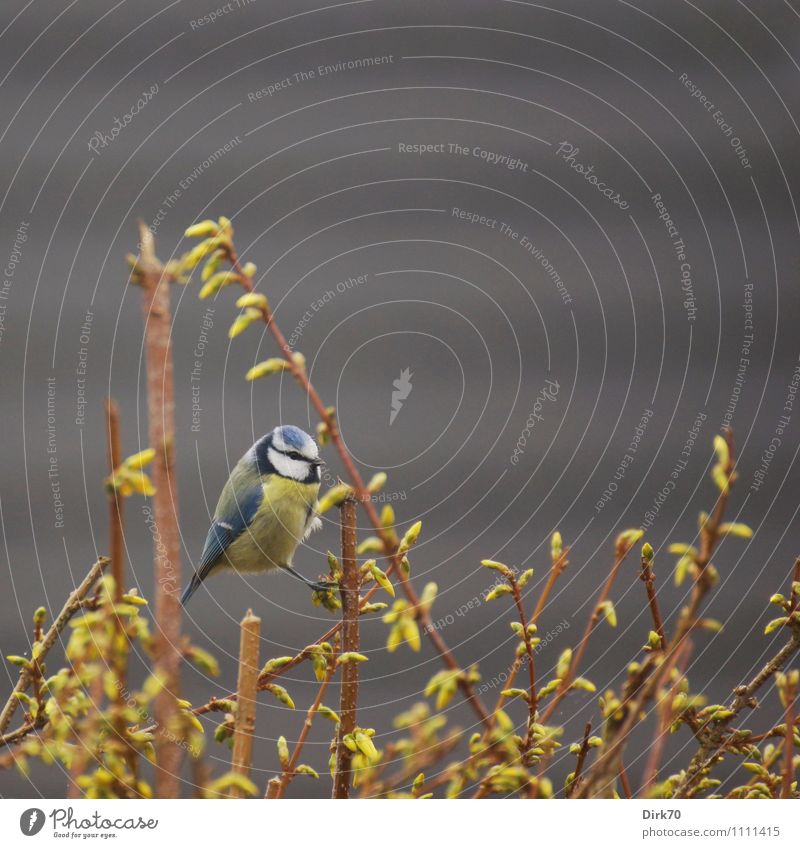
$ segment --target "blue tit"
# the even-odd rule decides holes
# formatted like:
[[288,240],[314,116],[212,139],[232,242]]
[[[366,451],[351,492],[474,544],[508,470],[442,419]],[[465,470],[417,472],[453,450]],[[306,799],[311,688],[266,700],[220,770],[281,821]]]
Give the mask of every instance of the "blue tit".
[[323,588],[323,584],[313,583],[292,569],[292,558],[298,544],[322,524],[315,511],[320,483],[320,461],[317,443],[299,427],[287,425],[278,427],[257,441],[235,466],[221,493],[196,572],[182,594],[181,603],[185,605],[203,581],[212,573],[229,568],[239,572],[254,572],[282,568],[315,589]]

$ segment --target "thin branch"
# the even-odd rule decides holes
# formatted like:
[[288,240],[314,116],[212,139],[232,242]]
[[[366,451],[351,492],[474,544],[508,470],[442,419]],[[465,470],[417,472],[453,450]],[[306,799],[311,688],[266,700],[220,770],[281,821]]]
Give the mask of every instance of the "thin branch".
[[633,797],[632,788],[623,762],[620,760],[619,774],[620,780],[624,795],[627,799],[631,799]]
[[[303,727],[296,743],[289,763],[282,773],[271,795],[269,786],[265,797],[274,798],[283,798],[287,788],[296,775],[296,768],[299,762],[300,755],[312,728],[314,719],[330,683],[335,669],[335,662],[329,657],[326,674],[321,682],[315,699],[307,712]],[[268,782],[271,786],[273,780]]]
[[726,745],[730,740],[730,725],[744,708],[754,708],[758,705],[755,696],[759,689],[780,670],[788,658],[800,648],[800,627],[795,626],[792,637],[765,665],[748,684],[738,687],[734,691],[735,696],[729,708],[732,713],[723,721],[703,724],[696,733],[700,739],[700,748],[691,761],[681,781],[676,788],[672,797],[677,798],[689,797],[692,793],[695,785],[721,757]]
[[782,773],[781,798],[787,799],[792,797],[792,784],[794,780],[794,710],[797,691],[792,675],[787,675],[784,688],[786,733],[785,731]]
[[156,738],[156,796],[161,797],[177,797],[179,790],[179,772],[182,750],[170,728],[178,712],[177,701],[180,680],[181,608],[179,601],[181,578],[180,545],[178,526],[177,484],[174,463],[174,410],[173,365],[171,346],[170,279],[156,255],[153,234],[144,223],[139,222],[140,252],[131,280],[141,286],[145,332],[149,441],[156,454],[153,462],[154,516],[158,533],[154,535],[155,618],[157,626],[154,655],[155,666],[164,684],[155,702],[155,718],[158,731]]
[[672,703],[678,691],[678,687],[688,662],[692,647],[690,640],[685,640],[679,649],[680,654],[676,659],[675,666],[680,672],[665,695],[660,706],[658,721],[654,738],[650,748],[647,762],[644,771],[644,779],[639,793],[639,797],[647,797],[651,788],[657,779],[663,754],[672,720]]
[[529,623],[524,608],[520,588],[513,572],[509,578],[509,583],[512,588],[512,594],[522,628],[529,674],[528,709],[528,716],[526,736],[520,752],[523,759],[532,746],[534,726],[536,722],[538,705],[536,686],[535,659],[531,637],[528,628]]
[[674,633],[662,655],[659,653],[660,664],[655,663],[654,654],[649,655],[637,673],[629,682],[629,693],[624,700],[625,718],[614,730],[614,735],[593,765],[582,790],[582,796],[595,797],[609,793],[619,773],[623,751],[631,731],[638,722],[645,707],[655,695],[678,659],[683,641],[696,625],[704,600],[715,584],[709,567],[712,555],[721,536],[720,529],[727,505],[731,488],[737,477],[733,438],[730,428],[726,428],[724,434],[728,457],[722,471],[725,482],[719,493],[713,512],[704,523],[700,533],[700,550],[695,559],[696,574],[689,602],[683,609],[676,624]]
[[654,626],[654,631],[659,635],[662,651],[667,647],[667,640],[655,588],[655,574],[653,569],[652,556],[652,548],[645,546],[646,551],[649,556],[643,551],[641,559],[641,573],[640,578],[645,584],[650,609]]
[[567,672],[559,687],[542,715],[541,720],[543,724],[549,719],[569,690],[588,645],[595,627],[601,616],[601,608],[607,599],[619,573],[620,568],[633,547],[632,543],[621,537],[617,541],[615,549],[615,559],[607,577],[594,605],[581,639],[574,653]]
[[[545,607],[557,579],[568,565],[568,559],[569,547],[565,547],[553,560],[545,586],[540,595],[530,619],[530,624],[537,624],[538,619]],[[508,672],[504,685],[506,689],[512,688],[523,663],[523,656],[516,656]],[[502,708],[506,699],[501,691],[490,718],[493,727],[498,711]]]
[[[252,757],[253,739],[255,724],[257,680],[259,669],[259,656],[261,619],[248,610],[240,625],[240,645],[237,690],[238,694],[233,743],[232,772],[249,778]],[[231,797],[244,797],[244,793],[237,785],[231,788]]]
[[581,774],[587,757],[589,752],[589,740],[592,728],[591,722],[587,722],[584,733],[579,753],[578,753],[576,765],[573,775],[565,794],[567,798],[571,798],[580,784]]
[[[117,489],[109,484],[108,490],[109,512],[109,552],[111,559],[111,570],[115,583],[115,597],[118,601],[125,590],[124,531],[123,510],[124,499]],[[119,413],[118,406],[112,398],[108,397],[105,401],[107,448],[108,466],[111,479],[122,461]]]
[[[73,590],[61,611],[42,639],[37,654],[36,661],[42,662],[71,618],[82,608],[85,597],[95,584],[110,561],[109,557],[100,557],[93,565],[79,586]],[[0,733],[5,733],[19,704],[17,694],[25,691],[31,683],[32,665],[22,667],[19,678],[10,696],[0,712]],[[0,747],[21,738],[12,733],[13,740],[6,736],[0,737]]]
[[[342,563],[342,575],[340,589],[342,605],[342,654],[357,653],[359,649],[359,608],[360,576],[356,555],[357,540],[356,533],[356,501],[348,496],[341,505]],[[344,742],[345,737],[353,733],[355,728],[358,691],[358,662],[352,659],[342,663],[342,675],[340,705],[340,720],[336,740],[335,765],[332,798],[343,799],[349,798],[352,754]]]

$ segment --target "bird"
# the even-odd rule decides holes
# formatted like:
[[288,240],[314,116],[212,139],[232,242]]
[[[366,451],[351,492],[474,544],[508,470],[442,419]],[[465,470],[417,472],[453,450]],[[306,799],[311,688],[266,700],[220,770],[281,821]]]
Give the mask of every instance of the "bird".
[[332,584],[310,581],[291,567],[297,545],[322,524],[315,512],[320,484],[322,462],[316,442],[300,428],[292,425],[282,425],[258,439],[235,466],[221,493],[195,574],[182,593],[181,602],[184,606],[209,575],[228,568],[240,573],[283,569],[316,591],[330,590]]

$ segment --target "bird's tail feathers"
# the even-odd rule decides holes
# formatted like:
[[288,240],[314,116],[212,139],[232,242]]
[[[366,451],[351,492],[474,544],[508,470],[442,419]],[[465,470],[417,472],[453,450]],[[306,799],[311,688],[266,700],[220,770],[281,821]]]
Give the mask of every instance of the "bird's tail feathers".
[[196,572],[192,577],[191,581],[185,588],[181,597],[181,605],[185,607],[189,600],[202,583],[205,576],[205,574],[201,575]]

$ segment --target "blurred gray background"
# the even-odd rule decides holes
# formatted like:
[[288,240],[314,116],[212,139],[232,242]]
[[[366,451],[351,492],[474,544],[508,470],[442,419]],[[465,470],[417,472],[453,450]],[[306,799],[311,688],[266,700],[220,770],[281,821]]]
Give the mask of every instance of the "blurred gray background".
[[[2,540],[2,654],[25,649],[30,613],[41,602],[54,611],[94,558],[107,549],[103,399],[110,392],[121,406],[124,454],[147,447],[139,292],[126,284],[125,254],[136,249],[136,218],[150,222],[163,260],[185,249],[184,227],[205,216],[229,215],[244,259],[255,261],[280,326],[307,358],[312,379],[327,403],[336,404],[347,444],[365,474],[387,470],[389,496],[403,527],[421,517],[425,530],[412,559],[415,585],[439,584],[433,616],[463,667],[476,662],[492,686],[514,652],[506,604],[479,602],[490,580],[478,561],[487,556],[537,570],[526,601],[533,604],[547,574],[550,535],[557,527],[572,546],[571,564],[539,625],[543,635],[561,628],[538,659],[542,679],[580,632],[611,561],[613,538],[624,528],[644,525],[654,546],[662,607],[672,620],[685,596],[673,584],[667,542],[693,540],[698,509],[712,507],[716,491],[708,476],[713,435],[730,420],[740,450],[740,475],[730,512],[756,529],[754,539],[725,541],[714,560],[723,578],[707,609],[726,629],[697,637],[688,677],[719,701],[767,656],[773,642],[762,634],[770,594],[785,587],[797,549],[799,407],[783,408],[798,361],[798,8],[790,2],[560,1],[534,2],[257,0],[107,3],[5,0],[0,19],[1,314]],[[229,343],[235,292],[201,303],[196,283],[173,290],[178,472],[184,575],[201,551],[210,513],[230,468],[255,438],[280,423],[316,426],[305,400],[291,381],[244,382],[244,371],[274,350],[257,328]],[[188,608],[185,631],[221,659],[220,680],[186,668],[183,694],[198,703],[234,687],[239,618],[250,605],[263,617],[264,659],[304,647],[333,621],[295,580],[276,575],[210,580]],[[414,701],[440,664],[429,646],[385,654],[386,627],[376,618],[365,619],[361,725],[376,728],[382,745],[391,735],[391,717]],[[617,684],[650,629],[634,560],[613,591],[621,626],[598,633],[582,669],[600,687]],[[255,777],[261,786],[278,766],[274,739],[295,738],[315,689],[305,666],[284,681],[299,706],[294,714],[261,695]],[[151,591],[151,542],[140,497],[127,506],[130,582]],[[34,769],[29,778],[0,773],[0,791],[9,796],[63,795],[67,775]],[[324,551],[337,545],[337,528],[329,520],[294,561],[310,577],[324,570]],[[558,713],[572,741],[597,712],[595,696],[567,698]],[[685,730],[670,740],[664,773],[675,770],[694,748]],[[329,726],[316,728],[305,759],[325,773]],[[410,368],[412,390],[390,426],[392,383]],[[328,777],[295,781],[293,795],[329,795]],[[471,731],[475,717],[458,699],[447,708],[449,722]],[[215,773],[224,770],[229,751],[211,741],[207,755]],[[644,736],[627,755],[632,776],[642,770]],[[670,480],[675,484],[654,517],[647,513]],[[324,450],[332,480],[342,471],[331,449]],[[628,452],[643,416],[647,421],[634,454]],[[554,773],[568,773],[573,760],[564,753]],[[53,483],[61,487],[63,514],[54,507]],[[420,156],[405,145],[437,145]],[[677,233],[658,218],[666,208]]]

